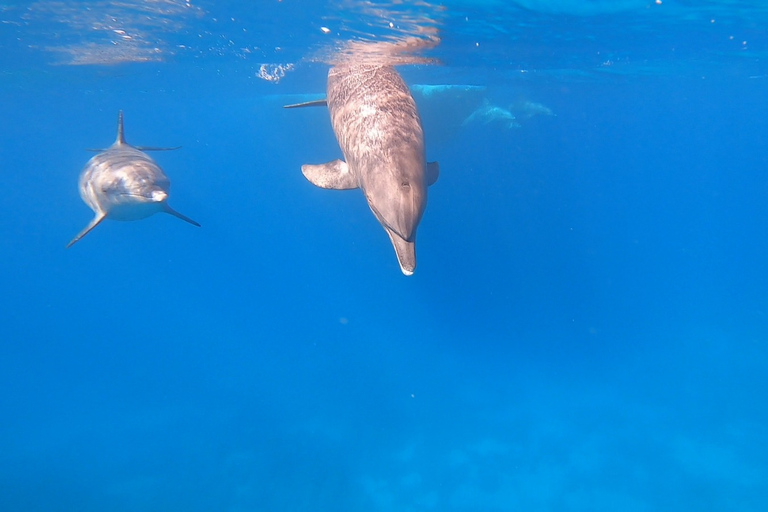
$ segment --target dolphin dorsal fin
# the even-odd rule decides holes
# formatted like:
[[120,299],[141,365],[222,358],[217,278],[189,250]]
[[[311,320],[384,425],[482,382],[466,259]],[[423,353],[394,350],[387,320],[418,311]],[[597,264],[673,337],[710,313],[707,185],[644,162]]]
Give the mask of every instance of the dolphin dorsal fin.
[[[113,147],[115,146],[128,145],[125,140],[124,133],[123,112],[121,109],[118,114],[118,124],[117,137]],[[143,151],[168,151],[180,149],[182,146],[172,147],[165,147],[143,146],[137,146],[134,148]],[[105,151],[102,149],[87,149],[90,151]]]
[[119,109],[118,118],[118,122],[117,137],[114,145],[121,145],[125,144],[124,132],[123,125],[123,111]]

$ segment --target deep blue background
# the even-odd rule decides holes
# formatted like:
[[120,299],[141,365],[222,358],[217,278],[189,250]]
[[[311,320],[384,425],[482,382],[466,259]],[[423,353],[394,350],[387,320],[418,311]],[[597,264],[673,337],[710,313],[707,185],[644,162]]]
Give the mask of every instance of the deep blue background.
[[[686,62],[677,73],[663,55],[664,72],[572,74],[561,71],[561,53],[548,73],[516,73],[495,64],[470,70],[471,60],[444,51],[441,66],[402,67],[407,82],[487,85],[480,100],[504,107],[522,99],[540,102],[557,115],[533,117],[512,130],[497,122],[461,124],[475,102],[450,94],[417,97],[427,135],[428,157],[442,166],[418,234],[416,275],[402,277],[389,241],[358,192],[320,191],[302,177],[299,166],[340,157],[325,109],[283,110],[299,93],[322,93],[327,65],[303,62],[277,85],[256,79],[244,63],[225,59],[83,67],[51,66],[42,61],[5,73],[0,104],[0,291],[0,509],[25,511],[262,510],[282,511],[763,510],[768,503],[767,380],[768,248],[766,78],[747,66]],[[125,111],[126,139],[135,145],[184,147],[153,155],[173,181],[170,205],[204,225],[198,230],[164,214],[133,223],[105,222],[70,250],[63,247],[92,217],[77,193],[77,175],[91,155],[84,148],[108,146],[114,140],[118,108]],[[453,49],[473,32],[453,34],[445,28],[446,46]]]

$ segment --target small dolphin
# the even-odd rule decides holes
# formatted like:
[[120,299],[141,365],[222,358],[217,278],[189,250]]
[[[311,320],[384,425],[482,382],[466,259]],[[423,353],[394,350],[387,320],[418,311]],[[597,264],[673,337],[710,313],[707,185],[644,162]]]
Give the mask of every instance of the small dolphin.
[[498,123],[508,129],[521,127],[514,114],[509,110],[495,105],[491,105],[486,99],[481,107],[478,108],[463,121],[462,125],[465,125],[477,122],[481,122],[484,124]]
[[522,126],[520,121],[526,121],[536,116],[542,115],[551,116],[555,116],[551,109],[540,103],[527,100],[521,100],[510,105],[509,108],[505,108],[491,104],[488,99],[463,121],[462,125],[480,122],[484,124],[491,124],[500,125],[507,129],[518,128]]
[[134,147],[125,142],[123,128],[123,112],[119,111],[117,137],[115,143],[89,160],[82,172],[79,181],[79,188],[82,199],[95,213],[93,220],[76,236],[68,243],[67,248],[72,246],[106,218],[123,221],[138,220],[148,217],[158,212],[168,213],[198,227],[201,225],[173,209],[167,204],[170,182],[156,162],[143,151],[156,150],[170,150],[179,148]]
[[415,249],[416,230],[423,214],[427,199],[427,187],[437,181],[439,170],[437,162],[426,162],[423,130],[415,102],[406,84],[392,66],[369,64],[339,64],[328,70],[327,99],[285,106],[291,108],[309,106],[328,105],[332,126],[345,160],[337,160],[319,165],[302,165],[302,173],[311,183],[322,188],[342,190],[361,188],[373,213],[388,234],[396,252],[401,270],[405,275],[412,275],[416,266]]
[[520,119],[527,120],[539,115],[548,116],[556,116],[556,114],[548,107],[540,103],[527,100],[521,100],[510,105],[510,110],[516,113],[516,116]]

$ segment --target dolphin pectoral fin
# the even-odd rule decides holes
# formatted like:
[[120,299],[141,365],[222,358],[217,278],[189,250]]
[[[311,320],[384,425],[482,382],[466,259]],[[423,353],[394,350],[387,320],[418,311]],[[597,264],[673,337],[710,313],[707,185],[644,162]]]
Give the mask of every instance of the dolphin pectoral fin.
[[140,146],[134,146],[135,149],[142,151],[171,151],[181,149],[182,146],[172,147],[160,147]]
[[201,225],[195,221],[188,217],[180,213],[172,208],[166,203],[164,205],[163,211],[176,217],[193,225],[197,227],[201,227]]
[[439,176],[439,162],[428,162],[426,165],[426,177],[427,185],[430,186],[434,184],[437,180]]
[[407,241],[402,238],[391,230],[385,227],[396,253],[401,270],[404,275],[409,276],[413,274],[416,266],[415,245],[415,241]]
[[66,248],[69,248],[77,242],[87,234],[99,224],[106,218],[106,213],[98,213],[87,226],[67,244]]
[[[132,146],[136,149],[140,151],[169,151],[181,149],[182,146],[172,147],[161,147],[139,146]],[[99,152],[97,153],[105,152],[111,148],[86,148],[85,151],[94,152]]]
[[321,106],[327,106],[327,99],[320,99],[322,100],[317,100],[306,102],[295,104],[288,105],[284,105],[283,108],[289,109],[298,108],[308,107]]
[[356,175],[352,172],[347,163],[339,159],[324,164],[314,165],[302,165],[302,172],[308,181],[317,186],[325,189],[346,190],[358,188],[358,183]]

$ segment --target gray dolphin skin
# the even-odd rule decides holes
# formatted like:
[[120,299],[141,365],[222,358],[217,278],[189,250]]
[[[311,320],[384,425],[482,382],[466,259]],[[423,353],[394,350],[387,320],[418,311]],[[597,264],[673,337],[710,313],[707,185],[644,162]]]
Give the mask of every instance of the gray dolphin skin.
[[399,74],[392,66],[367,64],[341,64],[331,68],[328,73],[327,99],[289,106],[285,108],[328,105],[332,126],[345,159],[318,165],[302,165],[302,174],[317,187],[340,190],[360,188],[366,197],[370,209],[388,234],[396,253],[402,272],[406,275],[412,275],[416,266],[415,247],[416,231],[427,203],[427,187],[437,181],[439,170],[437,162],[426,163],[423,130],[415,102],[408,88]]
[[123,113],[119,110],[117,138],[113,145],[90,159],[81,173],[79,181],[79,189],[82,199],[95,213],[93,220],[76,236],[68,244],[67,249],[77,242],[105,219],[125,221],[144,219],[158,212],[168,213],[200,228],[200,224],[171,208],[167,203],[170,186],[169,180],[158,165],[145,151],[175,149],[169,148],[134,147],[125,142],[123,127]]

